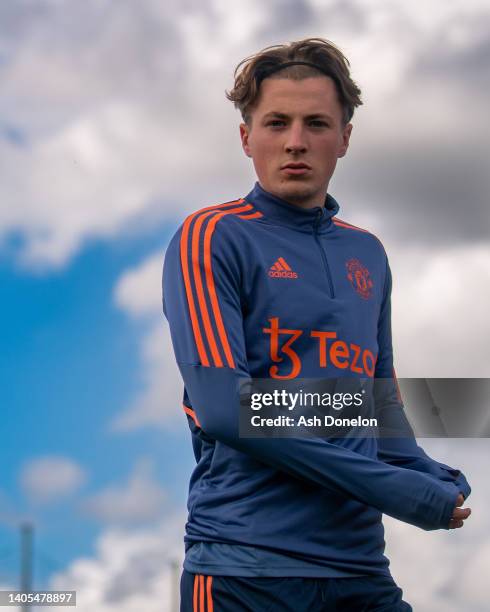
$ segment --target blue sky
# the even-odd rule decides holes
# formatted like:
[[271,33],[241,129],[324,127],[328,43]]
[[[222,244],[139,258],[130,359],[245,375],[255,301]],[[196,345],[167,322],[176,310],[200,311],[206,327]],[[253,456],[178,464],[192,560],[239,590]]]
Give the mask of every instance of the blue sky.
[[[31,517],[36,526],[35,545],[63,566],[76,556],[91,553],[95,535],[100,527],[95,520],[76,511],[81,496],[87,496],[113,481],[124,480],[136,459],[143,454],[151,457],[155,465],[155,475],[171,497],[170,504],[183,506],[193,457],[180,451],[190,440],[184,426],[169,436],[164,430],[147,428],[131,433],[111,431],[110,423],[142,385],[138,343],[142,325],[129,319],[113,302],[113,289],[123,271],[156,250],[163,252],[173,226],[163,222],[152,231],[114,244],[94,241],[64,268],[54,273],[30,273],[17,267],[11,256],[3,261],[0,270],[2,309],[1,333],[3,350],[0,356],[0,387],[2,391],[4,441],[2,445],[2,490],[19,516]],[[69,457],[84,467],[89,475],[88,481],[77,494],[62,498],[59,503],[33,504],[19,486],[19,478],[23,465],[45,454]],[[18,532],[0,523],[0,539],[13,553],[1,565],[0,574],[16,582],[18,578]],[[40,558],[35,566],[36,584],[48,578]]]
[[[487,151],[490,132],[487,116],[490,92],[481,85],[490,78],[490,10],[485,0],[433,0],[417,12],[400,0],[267,0],[231,1],[89,0],[69,3],[52,0],[22,0],[0,4],[0,276],[1,321],[0,382],[4,438],[0,450],[0,584],[18,584],[18,528],[23,517],[35,522],[36,585],[78,589],[78,612],[152,612],[169,610],[170,573],[168,559],[182,559],[187,485],[194,461],[185,417],[180,409],[181,385],[161,307],[160,280],[165,244],[186,215],[199,207],[244,196],[256,180],[250,160],[243,155],[238,136],[239,114],[224,97],[239,61],[265,46],[320,35],[333,41],[349,56],[353,76],[361,87],[364,105],[356,110],[349,152],[338,165],[329,189],[341,206],[340,217],[379,235],[388,253],[393,274],[393,320],[395,363],[399,377],[488,377],[488,288],[490,281]],[[486,512],[490,497],[485,469],[490,453],[488,440],[466,440],[424,440],[422,446],[438,460],[461,467],[473,486],[471,523],[460,534],[429,534],[387,518],[385,525],[393,571],[416,610],[483,612],[487,606],[487,576],[490,552]]]

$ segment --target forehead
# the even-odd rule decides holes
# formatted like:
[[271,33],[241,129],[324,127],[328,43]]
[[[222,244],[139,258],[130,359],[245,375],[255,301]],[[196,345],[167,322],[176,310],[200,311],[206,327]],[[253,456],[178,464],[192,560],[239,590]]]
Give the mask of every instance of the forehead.
[[288,114],[305,114],[326,113],[340,117],[342,112],[333,80],[326,76],[310,77],[299,80],[284,78],[269,78],[264,80],[260,87],[260,93],[255,108],[255,114],[262,115],[272,111]]

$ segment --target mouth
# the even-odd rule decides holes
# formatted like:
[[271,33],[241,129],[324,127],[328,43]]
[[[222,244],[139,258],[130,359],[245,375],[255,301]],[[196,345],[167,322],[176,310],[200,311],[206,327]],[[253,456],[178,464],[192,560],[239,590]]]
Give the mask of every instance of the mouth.
[[311,167],[306,164],[302,163],[290,163],[281,167],[281,171],[289,175],[303,175],[311,172]]

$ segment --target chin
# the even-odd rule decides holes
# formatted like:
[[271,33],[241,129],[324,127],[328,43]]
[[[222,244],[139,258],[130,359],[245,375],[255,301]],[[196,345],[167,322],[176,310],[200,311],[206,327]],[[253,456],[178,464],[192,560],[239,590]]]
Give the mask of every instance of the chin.
[[303,181],[288,181],[288,182],[280,184],[278,189],[283,195],[285,199],[289,198],[293,198],[304,199],[312,196],[318,190],[307,184]]

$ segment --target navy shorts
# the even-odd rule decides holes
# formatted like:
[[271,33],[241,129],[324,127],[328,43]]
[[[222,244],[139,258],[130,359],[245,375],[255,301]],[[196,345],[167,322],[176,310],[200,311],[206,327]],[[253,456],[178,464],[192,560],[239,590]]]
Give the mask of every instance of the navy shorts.
[[180,587],[181,595],[180,612],[352,612],[412,612],[412,607],[402,600],[402,591],[390,576],[372,576],[345,578],[309,578],[289,577],[277,578],[267,577],[249,578],[193,574],[183,570]]

